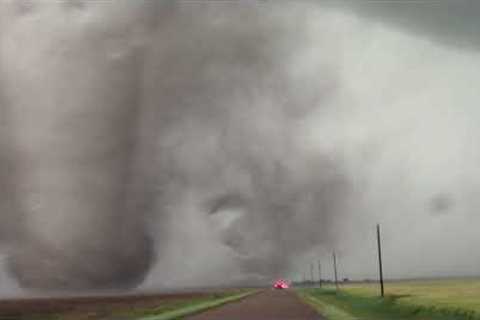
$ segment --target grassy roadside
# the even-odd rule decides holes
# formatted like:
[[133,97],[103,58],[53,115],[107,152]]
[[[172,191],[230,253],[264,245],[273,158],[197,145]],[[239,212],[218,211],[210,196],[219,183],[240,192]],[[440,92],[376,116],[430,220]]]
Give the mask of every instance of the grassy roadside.
[[256,290],[250,290],[244,292],[208,300],[191,302],[182,306],[178,306],[173,309],[160,311],[159,313],[137,318],[135,319],[140,320],[171,320],[180,319],[186,316],[194,314],[213,308],[218,307],[224,304],[231,302],[236,301],[248,296],[257,292]]
[[474,320],[480,319],[478,315],[471,311],[458,308],[446,308],[422,305],[417,305],[402,301],[405,296],[399,295],[389,295],[382,299],[376,296],[356,294],[345,291],[341,291],[337,294],[334,289],[320,289],[298,289],[299,296],[306,302],[314,307],[322,314],[330,320],[400,320]]
[[184,297],[180,296],[172,298],[167,296],[165,299],[161,297],[148,300],[117,301],[106,303],[99,302],[99,303],[82,307],[74,304],[65,311],[41,312],[43,313],[31,312],[24,310],[18,310],[8,314],[0,313],[0,320],[90,320],[163,320],[180,319],[185,316],[192,314],[230,302],[235,301],[252,294],[258,292],[258,290],[248,289],[236,289],[219,292],[192,294],[194,295]]
[[325,317],[330,320],[354,320],[358,318],[349,313],[345,310],[331,303],[325,301],[316,295],[314,293],[311,289],[298,289],[297,293],[302,301],[313,307],[317,312],[321,314]]

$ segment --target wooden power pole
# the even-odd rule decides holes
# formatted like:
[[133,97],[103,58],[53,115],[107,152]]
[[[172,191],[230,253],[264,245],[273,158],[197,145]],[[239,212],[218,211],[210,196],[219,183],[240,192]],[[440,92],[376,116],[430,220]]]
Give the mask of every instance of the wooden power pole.
[[319,259],[318,263],[318,267],[319,283],[319,288],[323,287],[322,286],[322,280],[321,276],[322,278],[321,271],[321,263]]
[[314,282],[314,275],[313,271],[314,267],[313,263],[310,263],[310,278],[313,286]]
[[380,226],[378,223],[376,227],[377,233],[377,240],[378,252],[379,272],[380,289],[381,297],[384,297],[384,286],[383,273],[382,258],[381,245]]
[[334,250],[333,255],[333,261],[334,271],[335,285],[337,292],[338,290],[338,279],[337,270],[336,255]]

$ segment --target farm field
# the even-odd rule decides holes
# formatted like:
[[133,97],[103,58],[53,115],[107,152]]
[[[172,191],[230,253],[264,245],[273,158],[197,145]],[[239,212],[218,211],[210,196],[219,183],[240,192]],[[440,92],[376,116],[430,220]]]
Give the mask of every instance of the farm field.
[[146,319],[161,316],[165,319],[169,319],[177,314],[188,313],[207,308],[213,305],[224,303],[250,293],[251,290],[238,289],[218,292],[201,292],[166,294],[144,295],[112,296],[60,298],[14,299],[0,301],[0,320],[18,320],[92,320],[115,320]]
[[383,319],[480,319],[480,279],[451,279],[453,280],[409,281],[387,282],[384,287],[386,296],[383,300],[379,296],[379,288],[377,284],[371,283],[367,284],[361,283],[341,285],[340,291],[337,295],[333,287],[321,289],[299,289],[300,295],[309,303],[316,304],[317,308],[325,313],[332,312],[331,319]]

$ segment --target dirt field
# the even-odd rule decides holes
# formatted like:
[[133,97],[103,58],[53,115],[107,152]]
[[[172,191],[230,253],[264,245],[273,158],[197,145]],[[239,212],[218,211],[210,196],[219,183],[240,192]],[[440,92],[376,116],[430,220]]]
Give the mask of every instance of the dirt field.
[[133,312],[150,308],[155,308],[161,305],[174,304],[192,300],[206,298],[214,293],[189,293],[146,295],[114,296],[109,296],[70,298],[52,298],[24,299],[6,300],[0,301],[0,319],[47,319],[56,315],[61,315],[63,319],[100,319],[107,318],[111,313]]
[[238,302],[234,302],[218,308],[210,310],[200,314],[186,318],[188,320],[267,320],[324,320],[312,308],[302,303],[294,293],[288,290],[276,290],[270,289],[248,297]]

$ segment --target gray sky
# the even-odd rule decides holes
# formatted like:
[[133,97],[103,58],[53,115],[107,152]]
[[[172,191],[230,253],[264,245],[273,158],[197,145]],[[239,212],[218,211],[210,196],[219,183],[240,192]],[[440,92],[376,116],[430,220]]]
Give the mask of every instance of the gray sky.
[[[478,97],[475,87],[476,79],[479,70],[478,33],[480,25],[476,18],[480,10],[476,2],[408,1],[374,2],[346,3],[343,12],[336,13],[342,27],[337,35],[342,46],[343,91],[337,97],[329,119],[311,120],[317,125],[311,137],[330,149],[343,154],[355,182],[358,198],[353,204],[352,211],[355,218],[345,221],[343,235],[347,235],[339,247],[344,275],[351,277],[371,277],[376,275],[374,225],[378,221],[383,225],[387,277],[409,277],[459,275],[478,275],[479,254],[475,254],[474,247],[479,240],[476,230],[478,203],[475,196],[478,183],[478,147],[474,144],[478,135],[477,124],[479,114],[476,104]],[[447,203],[439,208],[438,202]],[[324,260],[331,261],[327,255]]]

